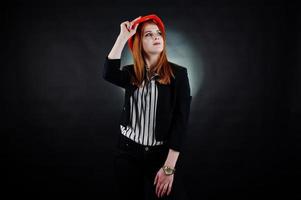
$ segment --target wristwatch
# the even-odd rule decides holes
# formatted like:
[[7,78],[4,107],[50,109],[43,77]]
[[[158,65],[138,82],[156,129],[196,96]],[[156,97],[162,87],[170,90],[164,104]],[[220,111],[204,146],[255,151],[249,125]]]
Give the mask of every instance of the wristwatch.
[[175,173],[175,168],[172,168],[168,166],[163,166],[162,168],[166,176],[167,175],[171,175]]

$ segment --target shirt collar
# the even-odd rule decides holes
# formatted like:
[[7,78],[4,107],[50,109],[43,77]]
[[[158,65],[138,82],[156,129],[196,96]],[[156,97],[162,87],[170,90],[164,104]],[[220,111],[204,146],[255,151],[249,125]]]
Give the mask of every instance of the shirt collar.
[[[150,78],[151,81],[152,79],[157,78],[159,77],[159,74],[155,72],[151,75],[151,78]],[[145,75],[148,73],[146,68],[147,66],[146,65],[144,66]],[[146,76],[145,76],[146,77]]]

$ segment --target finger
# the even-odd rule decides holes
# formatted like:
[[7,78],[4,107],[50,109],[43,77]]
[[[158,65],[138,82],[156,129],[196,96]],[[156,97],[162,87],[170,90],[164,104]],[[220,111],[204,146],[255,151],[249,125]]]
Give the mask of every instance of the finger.
[[129,23],[129,21],[125,21],[121,24],[128,25]]
[[164,192],[164,185],[160,188],[159,197],[162,197]]
[[160,185],[161,184],[157,183],[156,187],[156,191],[155,189],[157,196],[159,196],[159,191]]
[[155,192],[156,196],[159,197],[158,188],[157,187],[159,186],[157,186]]
[[131,25],[131,30],[137,29],[138,25],[138,23],[132,22]]
[[124,26],[126,27],[128,31],[130,31],[129,22],[127,22],[129,21],[125,22]]
[[172,187],[172,183],[170,183],[168,188],[167,195],[169,195],[171,191]]
[[163,188],[161,193],[161,197],[165,195],[166,193],[167,188],[166,190],[167,186],[163,186],[165,187]]
[[162,184],[160,188],[159,195],[161,198],[163,196],[165,188],[165,185]]
[[158,197],[160,197],[160,193],[162,189],[163,185],[158,183],[157,184],[156,189],[156,193]]
[[156,196],[160,197],[162,188],[162,186],[161,184],[158,188],[158,193],[157,191],[158,195]]
[[140,16],[130,22],[133,24],[131,25],[135,24],[133,28],[132,26],[131,29],[133,29],[137,28],[137,27],[139,23],[134,23],[140,18],[142,17]]
[[169,184],[165,184],[163,191],[163,192],[162,196],[166,194],[169,187]]
[[120,24],[124,24],[128,22],[130,21],[124,21]]
[[129,31],[131,30],[132,26],[131,22],[128,22],[127,24]]
[[157,182],[158,176],[156,175],[155,179],[154,180],[154,186]]
[[133,29],[135,29],[135,31],[136,31],[139,24],[140,23],[138,23],[134,25]]

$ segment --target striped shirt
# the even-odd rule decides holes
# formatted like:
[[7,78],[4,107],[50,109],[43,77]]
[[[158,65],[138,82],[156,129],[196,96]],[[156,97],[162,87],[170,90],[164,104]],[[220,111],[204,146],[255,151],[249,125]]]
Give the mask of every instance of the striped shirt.
[[163,141],[156,141],[155,137],[156,115],[157,102],[158,94],[158,90],[155,79],[159,74],[155,73],[149,80],[145,79],[142,83],[141,87],[137,88],[134,92],[130,99],[130,123],[125,127],[120,125],[121,134],[129,138],[137,143],[147,146],[152,146],[159,145],[163,144]]

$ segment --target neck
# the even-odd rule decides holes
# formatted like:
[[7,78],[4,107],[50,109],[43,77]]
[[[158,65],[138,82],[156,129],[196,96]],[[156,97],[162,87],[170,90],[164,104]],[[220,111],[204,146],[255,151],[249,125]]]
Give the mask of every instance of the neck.
[[145,59],[146,64],[149,68],[153,68],[157,63],[159,59],[160,54],[159,56],[159,54],[155,54],[155,55],[146,56]]

